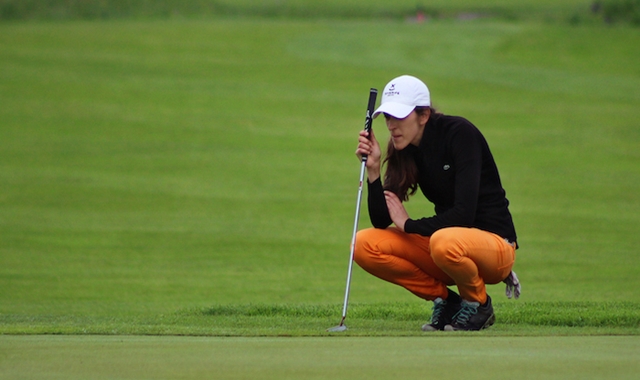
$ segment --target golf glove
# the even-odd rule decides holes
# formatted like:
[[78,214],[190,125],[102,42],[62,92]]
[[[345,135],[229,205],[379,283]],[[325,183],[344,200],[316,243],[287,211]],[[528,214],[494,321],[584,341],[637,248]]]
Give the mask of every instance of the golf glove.
[[510,300],[513,296],[516,299],[518,299],[521,293],[521,285],[517,276],[515,272],[511,270],[510,274],[502,281],[506,284],[506,289],[505,294]]

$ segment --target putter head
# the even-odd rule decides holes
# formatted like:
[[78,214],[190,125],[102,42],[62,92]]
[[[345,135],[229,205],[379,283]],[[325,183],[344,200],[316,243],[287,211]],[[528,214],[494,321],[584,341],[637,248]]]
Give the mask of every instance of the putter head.
[[342,332],[347,330],[347,329],[346,325],[342,324],[328,329],[326,330],[329,332]]

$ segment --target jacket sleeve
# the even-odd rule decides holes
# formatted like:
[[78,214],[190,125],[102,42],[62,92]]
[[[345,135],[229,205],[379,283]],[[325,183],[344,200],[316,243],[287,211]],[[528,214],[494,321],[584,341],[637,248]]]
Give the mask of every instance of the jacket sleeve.
[[368,182],[368,208],[370,220],[372,224],[375,228],[387,228],[392,222],[386,203],[383,186],[380,177],[377,180],[371,183]]
[[453,162],[452,166],[455,171],[454,191],[454,202],[452,207],[433,216],[416,220],[410,219],[404,224],[405,231],[409,233],[415,233],[426,236],[430,236],[436,231],[441,228],[457,226],[462,227],[471,227],[475,221],[480,189],[480,183],[482,167],[482,148],[484,139],[478,130],[470,124],[460,129],[453,135],[450,146]]

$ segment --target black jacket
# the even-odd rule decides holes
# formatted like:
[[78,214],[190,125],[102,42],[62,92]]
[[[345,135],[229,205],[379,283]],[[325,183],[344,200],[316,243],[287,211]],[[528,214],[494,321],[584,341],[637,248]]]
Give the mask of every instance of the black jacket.
[[[404,151],[415,159],[419,174],[418,184],[425,197],[435,205],[435,216],[418,219],[408,219],[404,227],[406,232],[429,236],[439,229],[447,227],[473,227],[494,233],[515,243],[517,239],[515,229],[508,207],[509,203],[502,187],[497,167],[486,140],[478,129],[464,118],[433,113],[425,127],[420,146],[409,145]],[[386,228],[392,223],[384,196],[382,183],[380,179],[368,184],[368,206],[371,222],[375,228]]]

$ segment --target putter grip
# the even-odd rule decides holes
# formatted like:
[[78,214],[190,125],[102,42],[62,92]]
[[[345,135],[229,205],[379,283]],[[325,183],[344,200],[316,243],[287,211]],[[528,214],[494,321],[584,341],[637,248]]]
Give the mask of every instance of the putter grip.
[[[378,92],[376,88],[371,88],[370,90],[368,103],[367,110],[364,127],[365,131],[370,132],[372,128],[372,123],[376,100]],[[362,155],[362,162],[367,162],[367,155]]]

